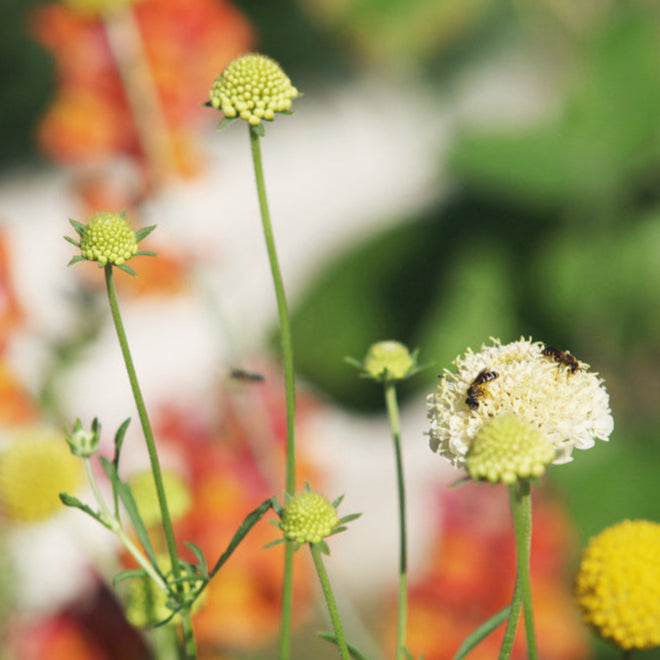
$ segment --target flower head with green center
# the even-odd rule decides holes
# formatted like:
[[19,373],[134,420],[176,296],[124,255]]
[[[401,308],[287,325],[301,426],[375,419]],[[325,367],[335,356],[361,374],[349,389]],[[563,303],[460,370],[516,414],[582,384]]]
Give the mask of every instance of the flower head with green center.
[[280,515],[281,521],[274,523],[284,532],[284,537],[271,543],[267,547],[287,540],[295,543],[297,548],[306,543],[319,544],[323,552],[329,552],[323,538],[346,530],[345,524],[359,517],[362,514],[352,514],[339,518],[337,512],[337,508],[343,499],[342,495],[331,503],[322,495],[311,490],[308,483],[303,491],[292,496],[286,494],[286,505],[283,509],[273,497],[273,505],[276,512]]
[[126,218],[125,211],[119,213],[109,212],[99,212],[91,218],[86,225],[82,224],[70,219],[71,224],[81,238],[79,242],[65,235],[65,239],[80,249],[81,254],[72,258],[69,265],[85,260],[96,261],[101,268],[109,264],[116,266],[134,276],[135,272],[124,263],[136,255],[155,256],[155,253],[138,249],[138,243],[152,231],[156,226],[146,227],[134,232],[131,228]]
[[79,457],[88,458],[95,454],[98,449],[100,441],[100,425],[97,418],[93,420],[90,431],[86,431],[83,427],[79,417],[74,424],[72,430],[66,429],[65,434],[65,438],[71,450],[72,454]]
[[660,524],[643,520],[626,520],[606,529],[591,540],[583,553],[575,582],[575,594],[585,622],[593,628],[605,640],[624,650],[645,650],[660,646]]
[[405,345],[395,340],[386,340],[372,344],[362,362],[351,358],[345,358],[348,363],[361,370],[362,376],[383,382],[391,382],[405,379],[421,370],[417,364],[417,349],[411,353]]
[[252,126],[259,126],[262,120],[272,121],[276,113],[290,114],[291,102],[301,94],[292,84],[277,62],[266,56],[251,52],[234,59],[214,81],[209,94],[211,107],[223,112],[225,116],[220,128],[228,121],[239,118],[246,121]]
[[538,428],[516,415],[501,415],[486,421],[477,433],[467,453],[466,460],[466,468],[472,479],[486,479],[492,483],[500,482],[510,484],[521,478],[539,477],[544,473],[546,465],[554,460],[556,452],[551,443]]
[[466,455],[477,433],[488,419],[503,415],[517,415],[542,431],[556,451],[554,463],[570,462],[573,448],[584,449],[592,447],[596,439],[607,440],[613,428],[608,395],[602,380],[583,363],[561,361],[541,343],[523,339],[503,345],[497,339],[477,353],[470,351],[455,360],[456,373],[445,370],[437,391],[427,396],[427,414],[430,424],[429,437],[432,450],[447,458],[455,467],[463,467]]
[[19,432],[10,447],[0,455],[0,506],[10,516],[18,521],[33,522],[46,519],[63,508],[58,494],[63,491],[75,492],[82,484],[84,475],[82,464],[68,449],[61,434],[46,429],[34,428]]

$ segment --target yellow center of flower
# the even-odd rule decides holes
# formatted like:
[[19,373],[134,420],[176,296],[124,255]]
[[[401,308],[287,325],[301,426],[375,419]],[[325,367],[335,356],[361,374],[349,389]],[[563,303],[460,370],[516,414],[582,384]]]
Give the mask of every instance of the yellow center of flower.
[[105,212],[100,212],[90,219],[80,240],[81,255],[88,260],[98,261],[99,265],[103,266],[109,263],[117,265],[121,265],[136,254],[138,250],[138,245],[135,234],[124,216],[120,214]]
[[254,53],[242,56],[232,61],[214,81],[209,94],[212,107],[222,111],[227,118],[239,117],[252,125],[259,125],[262,119],[272,121],[276,113],[286,112],[291,108],[292,100],[299,96],[298,90],[292,85],[290,80],[275,61],[266,56]]
[[372,377],[376,379],[394,380],[398,380],[406,377],[415,365],[414,360],[407,347],[399,342],[390,340],[376,343],[371,346],[364,360],[364,370]]
[[[151,471],[147,471],[134,476],[129,483],[144,523],[148,526],[160,525],[162,520],[160,507],[153,477]],[[189,488],[180,476],[172,472],[164,471],[162,477],[167,499],[170,516],[174,521],[182,517],[190,510],[192,503],[192,496]]]
[[338,525],[338,519],[336,509],[326,498],[317,493],[305,491],[294,496],[284,509],[282,520],[282,528],[287,539],[299,543],[320,543],[323,538],[331,534],[332,530]]
[[86,16],[95,16],[104,14],[112,11],[117,10],[134,3],[139,0],[64,0],[64,4],[73,11]]
[[14,519],[29,522],[43,520],[55,513],[63,506],[59,498],[59,492],[73,493],[80,487],[84,474],[81,460],[71,454],[63,435],[39,429],[34,431],[26,431],[18,434],[10,448],[0,455],[0,502],[5,513]]
[[631,521],[627,520],[606,529],[590,541],[582,556],[575,583],[575,594],[585,622],[593,627],[602,638],[624,650],[645,650],[660,646],[660,524],[643,520]]
[[549,440],[539,429],[517,415],[501,415],[493,418],[484,424],[477,433],[466,456],[466,468],[473,479],[486,479],[493,483],[502,482],[510,485],[519,478],[538,477],[544,473],[546,465],[554,460],[556,452]]

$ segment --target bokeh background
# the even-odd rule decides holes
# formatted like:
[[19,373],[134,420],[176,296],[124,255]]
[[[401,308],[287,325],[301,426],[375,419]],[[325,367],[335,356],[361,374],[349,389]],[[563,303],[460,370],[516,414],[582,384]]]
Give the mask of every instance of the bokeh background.
[[[660,399],[660,9],[655,3],[459,0],[281,0],[145,0],[99,16],[89,3],[3,0],[0,15],[0,304],[2,457],[22,443],[32,447],[32,466],[44,458],[25,438],[46,441],[76,419],[101,418],[106,453],[118,424],[135,414],[104,301],[101,273],[89,264],[65,269],[72,247],[62,240],[69,216],[81,221],[98,211],[125,209],[136,225],[159,224],[148,242],[161,256],[136,260],[137,280],[119,276],[130,340],[166,462],[183,502],[177,530],[212,555],[222,551],[242,517],[268,495],[281,493],[283,416],[274,303],[258,215],[247,136],[237,124],[217,134],[218,114],[203,106],[213,79],[234,56],[254,48],[277,59],[303,94],[293,115],[267,126],[263,148],[272,215],[292,312],[299,389],[301,472],[331,498],[345,492],[342,512],[363,511],[363,517],[333,541],[329,563],[351,638],[373,658],[391,656],[396,588],[395,465],[379,388],[357,377],[343,358],[363,356],[371,342],[392,337],[420,350],[420,360],[431,365],[400,388],[411,529],[410,648],[428,660],[451,658],[466,633],[508,601],[513,561],[506,498],[495,486],[446,488],[461,475],[427,450],[424,399],[456,355],[490,340],[532,337],[567,349],[602,375],[610,392],[615,424],[613,437],[549,473],[537,490],[533,567],[541,656],[563,660],[619,657],[580,627],[569,589],[580,546],[604,527],[625,518],[659,520]],[[109,579],[126,560],[108,533],[55,506],[38,515],[11,506],[12,496],[39,497],[38,487],[2,473],[3,496],[0,612],[4,633],[0,659],[124,659],[153,657],[161,643],[130,628]],[[259,549],[275,535],[265,522],[222,574],[196,620],[202,658],[275,658],[280,555]],[[297,658],[334,657],[334,649],[314,636],[326,623],[304,560],[298,578]],[[146,468],[140,435],[134,427],[125,459],[128,478]],[[263,372],[267,380],[256,384],[227,377],[232,367]],[[468,656],[473,660],[496,657],[496,640]],[[639,657],[660,659],[657,649]]]

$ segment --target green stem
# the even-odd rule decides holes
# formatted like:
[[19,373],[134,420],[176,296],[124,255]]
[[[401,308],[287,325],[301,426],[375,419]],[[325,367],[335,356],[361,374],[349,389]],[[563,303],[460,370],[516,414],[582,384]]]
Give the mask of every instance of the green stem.
[[179,613],[181,620],[181,625],[183,633],[183,645],[184,657],[188,660],[196,660],[197,657],[195,641],[192,626],[191,613],[189,608],[184,608]]
[[323,561],[319,544],[310,543],[309,546],[319,580],[323,591],[336,638],[336,642],[339,649],[342,660],[350,660],[350,655],[340,619],[338,610]]
[[[295,490],[295,397],[292,340],[285,291],[276,250],[267,201],[259,138],[254,128],[250,127],[249,131],[256,183],[264,234],[275,291],[279,318],[282,358],[284,369],[287,429],[286,442],[286,468],[285,487],[287,493],[293,494]],[[285,552],[285,561],[282,596],[282,617],[280,639],[280,660],[287,660],[290,656],[290,636],[293,593],[293,543],[287,542]]]
[[[160,464],[151,427],[146,408],[137,377],[119,308],[113,277],[113,264],[105,264],[105,281],[111,312],[134,398],[147,447],[158,500],[161,513],[163,529],[178,593],[182,590],[179,580],[181,574],[172,523],[166,497]],[[190,640],[192,629],[187,630],[184,624],[183,629],[187,654],[192,646],[194,651],[194,640]],[[192,660],[196,657],[196,653],[185,657]],[[183,614],[180,620],[185,621]]]
[[398,491],[400,552],[399,565],[398,621],[397,634],[397,660],[403,660],[405,656],[407,618],[407,545],[406,522],[405,492],[403,466],[400,438],[400,423],[395,384],[391,382],[385,382],[385,400],[393,439],[396,462]]
[[517,562],[515,586],[510,613],[500,653],[499,660],[505,660],[509,658],[512,650],[521,607],[524,611],[525,629],[528,654],[528,660],[538,660],[533,620],[530,576],[531,538],[531,525],[532,521],[530,483],[528,479],[523,479],[509,487],[516,544]]

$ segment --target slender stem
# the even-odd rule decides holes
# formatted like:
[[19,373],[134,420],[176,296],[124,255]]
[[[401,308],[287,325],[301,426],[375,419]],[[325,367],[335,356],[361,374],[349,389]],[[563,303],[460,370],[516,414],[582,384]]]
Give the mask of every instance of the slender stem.
[[141,567],[164,593],[169,594],[169,590],[166,584],[146,557],[125,533],[116,517],[111,514],[100,491],[91,467],[91,463],[89,458],[85,457],[83,461],[86,474],[89,483],[102,515],[104,521],[110,526],[110,530],[117,536],[126,549]]
[[196,648],[192,625],[190,608],[184,608],[179,612],[183,634],[183,649],[185,660],[196,660],[197,656]]
[[[267,201],[259,138],[252,126],[249,131],[256,183],[264,234],[275,291],[279,318],[281,347],[284,370],[287,426],[286,443],[286,468],[285,487],[287,493],[293,494],[295,490],[295,396],[293,354],[290,324],[284,287],[276,250]],[[287,660],[290,656],[290,638],[293,591],[293,543],[287,542],[285,550],[285,562],[282,592],[282,614],[279,656],[280,660]]]
[[516,578],[510,613],[498,660],[507,660],[511,654],[521,607],[524,607],[525,626],[528,652],[528,660],[537,660],[537,655],[532,610],[531,591],[529,570],[531,550],[531,500],[529,480],[521,480],[509,487],[516,543],[517,559]]
[[325,598],[332,624],[335,632],[336,640],[342,660],[350,660],[350,655],[344,634],[337,606],[323,561],[320,548],[318,544],[310,543],[309,546],[316,570]]
[[395,384],[391,382],[385,382],[385,398],[392,434],[396,461],[398,492],[399,518],[400,527],[399,531],[400,545],[399,572],[398,617],[397,640],[397,650],[396,654],[397,660],[402,660],[405,656],[407,617],[407,543],[406,520],[405,492],[403,466],[400,438],[400,423]]
[[[108,263],[105,267],[105,282],[113,320],[127,371],[148,451],[153,476],[161,513],[163,529],[178,593],[182,590],[179,580],[181,574],[172,523],[166,497],[160,464],[153,435],[146,408],[137,377],[119,308],[113,277],[113,265]],[[194,639],[192,639],[192,627],[184,625],[186,618],[183,612],[181,618],[185,642],[185,649],[187,654],[194,647]],[[190,660],[194,660],[196,654],[185,656]]]

